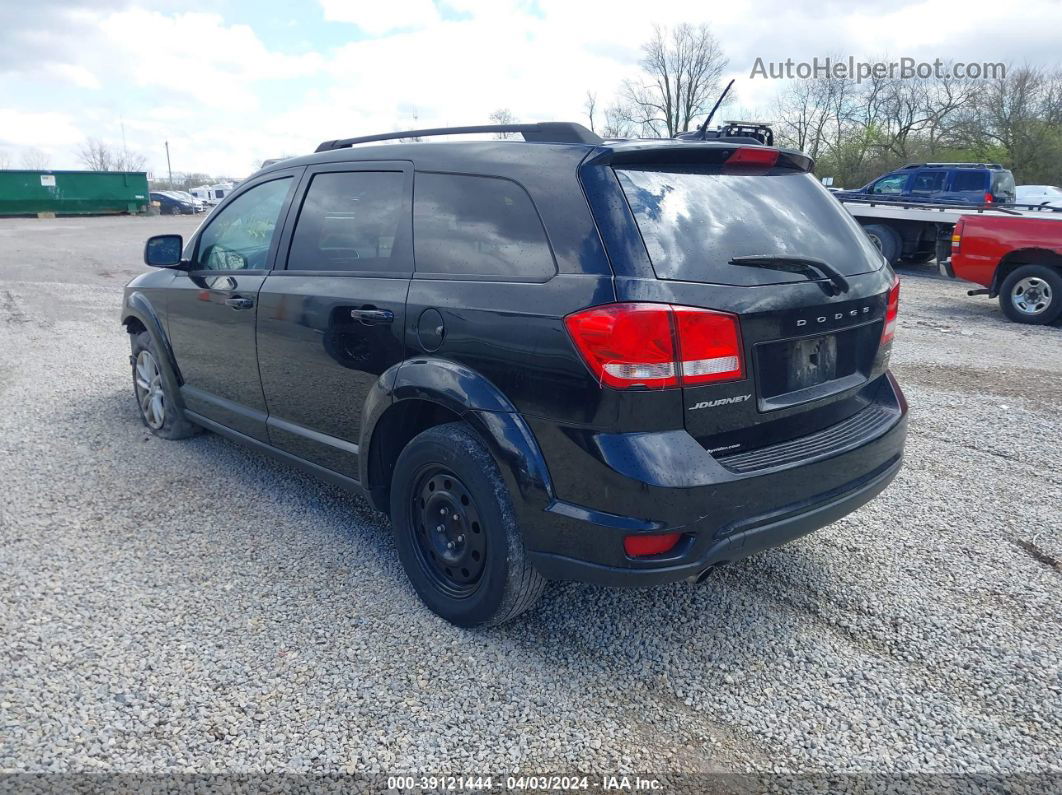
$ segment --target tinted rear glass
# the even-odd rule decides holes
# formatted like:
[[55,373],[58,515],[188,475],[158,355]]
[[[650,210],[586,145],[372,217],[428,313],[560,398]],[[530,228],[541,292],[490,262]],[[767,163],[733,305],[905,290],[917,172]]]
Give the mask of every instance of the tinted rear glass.
[[972,171],[956,170],[953,177],[952,192],[982,192],[987,189],[986,178],[986,172],[982,171]]
[[508,179],[477,176],[418,172],[415,178],[414,195],[414,239],[416,270],[419,274],[470,275],[506,278],[546,280],[557,272],[541,220],[529,196],[521,186]]
[[929,193],[942,192],[944,189],[947,175],[947,171],[939,170],[937,171],[924,171],[917,173],[912,182],[910,189],[910,193]]
[[616,169],[658,277],[665,279],[748,285],[801,280],[798,275],[731,265],[731,258],[752,255],[782,255],[821,258],[848,276],[879,269],[883,260],[849,213],[809,174],[784,170],[762,176],[680,168],[656,169]]
[[1016,191],[1016,185],[1012,173],[1008,171],[1001,171],[997,172],[993,172],[992,189],[992,193],[1000,197],[1014,198]]

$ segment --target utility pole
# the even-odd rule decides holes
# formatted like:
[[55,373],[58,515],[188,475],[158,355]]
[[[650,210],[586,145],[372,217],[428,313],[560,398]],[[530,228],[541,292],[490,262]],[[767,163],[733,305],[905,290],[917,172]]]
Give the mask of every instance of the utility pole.
[[167,164],[169,177],[169,189],[173,189],[173,183],[172,168],[170,160],[170,155],[168,143],[168,139],[165,143],[165,147],[167,160]]

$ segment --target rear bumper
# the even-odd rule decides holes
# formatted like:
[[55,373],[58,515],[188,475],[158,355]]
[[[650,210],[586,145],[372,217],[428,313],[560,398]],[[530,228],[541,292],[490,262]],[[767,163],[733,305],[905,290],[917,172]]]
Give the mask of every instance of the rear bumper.
[[[610,565],[543,552],[529,553],[534,566],[544,576],[551,579],[574,580],[613,586],[646,586],[697,578],[716,565],[737,561],[763,550],[782,545],[827,525],[858,509],[886,488],[899,471],[903,459],[897,457],[880,470],[856,482],[850,490],[840,494],[821,495],[810,503],[756,517],[731,528],[702,549],[690,550],[679,559],[662,566],[644,567],[636,564],[628,566]],[[695,547],[703,546],[685,540],[679,544]]]
[[[715,565],[736,561],[767,548],[781,545],[837,520],[868,502],[888,485],[900,470],[907,426],[907,405],[894,379],[888,377],[888,390],[893,400],[891,421],[845,448],[823,456],[749,472],[728,470],[684,432],[633,435],[623,457],[603,443],[596,449],[584,440],[578,445],[583,454],[575,463],[581,482],[578,492],[590,498],[574,502],[557,499],[524,526],[528,555],[540,573],[549,578],[582,581],[611,585],[650,585],[696,578]],[[623,548],[623,538],[630,533],[682,532],[682,539],[671,552],[649,558],[628,558]],[[560,442],[548,433],[543,449],[555,484],[559,480],[550,451]],[[566,484],[573,470],[566,464],[562,482]],[[640,450],[652,461],[637,461]],[[541,442],[545,429],[535,428]],[[564,461],[576,455],[568,448]],[[628,476],[639,471],[640,482]]]

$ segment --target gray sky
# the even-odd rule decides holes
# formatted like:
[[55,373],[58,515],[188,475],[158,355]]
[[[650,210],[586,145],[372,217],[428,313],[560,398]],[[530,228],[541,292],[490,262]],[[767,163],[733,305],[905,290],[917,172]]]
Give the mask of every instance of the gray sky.
[[147,155],[150,170],[165,172],[164,140],[170,140],[175,170],[244,176],[266,157],[310,151],[320,140],[418,126],[485,123],[491,110],[506,106],[521,120],[585,120],[583,102],[587,88],[597,91],[600,105],[607,105],[622,79],[634,75],[640,45],[655,23],[710,22],[730,61],[729,77],[739,77],[732,112],[769,117],[780,82],[748,79],[755,58],[778,61],[837,55],[842,57],[1028,63],[1054,68],[1062,51],[1062,2],[1030,0],[1018,4],[995,1],[845,2],[838,0],[761,0],[757,3],[617,0],[605,4],[575,0],[300,0],[157,0],[34,0],[32,6],[9,1],[0,6],[0,161],[17,168],[30,147],[46,153],[52,168],[78,168],[77,148],[88,135],[121,146]]

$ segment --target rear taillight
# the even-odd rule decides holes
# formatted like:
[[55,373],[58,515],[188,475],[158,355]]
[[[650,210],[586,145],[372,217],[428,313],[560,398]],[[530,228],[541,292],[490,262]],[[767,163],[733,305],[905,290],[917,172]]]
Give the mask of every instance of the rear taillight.
[[961,252],[960,251],[964,219],[960,219],[953,229],[953,233],[951,239],[951,252],[953,256]]
[[663,534],[647,535],[627,535],[624,539],[624,548],[629,557],[644,557],[662,554],[670,551],[677,545],[681,538],[681,533],[672,532]]
[[577,349],[599,382],[615,388],[661,389],[740,379],[744,377],[742,351],[737,316],[693,307],[643,303],[619,303],[593,307],[565,317],[565,324]]
[[900,283],[898,277],[894,277],[894,282],[888,294],[888,298],[884,325],[881,340],[881,344],[891,343],[894,338],[898,316],[898,310]]
[[995,200],[994,195],[990,192],[986,192],[984,196],[984,204],[992,204]]

